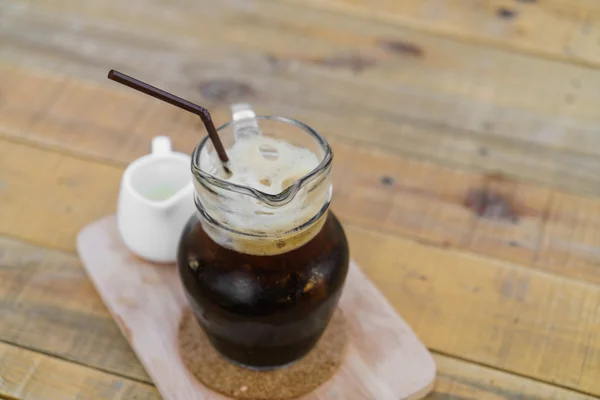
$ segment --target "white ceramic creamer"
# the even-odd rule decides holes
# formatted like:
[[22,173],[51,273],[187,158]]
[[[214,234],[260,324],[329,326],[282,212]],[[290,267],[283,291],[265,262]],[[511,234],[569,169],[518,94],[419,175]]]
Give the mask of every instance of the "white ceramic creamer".
[[125,245],[135,254],[150,261],[158,263],[171,263],[175,262],[178,243],[185,224],[195,210],[190,168],[190,156],[172,151],[169,137],[159,136],[152,139],[152,152],[136,160],[129,165],[123,175],[119,194],[117,214],[118,230]]

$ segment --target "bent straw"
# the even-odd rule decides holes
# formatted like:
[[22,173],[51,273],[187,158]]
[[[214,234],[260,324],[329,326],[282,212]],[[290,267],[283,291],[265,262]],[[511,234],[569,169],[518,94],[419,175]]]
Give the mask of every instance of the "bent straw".
[[192,113],[199,116],[203,123],[214,146],[219,158],[223,164],[224,169],[228,172],[227,164],[229,160],[225,150],[216,130],[209,111],[204,107],[197,105],[179,97],[122,73],[111,69],[108,74],[108,78],[129,87]]

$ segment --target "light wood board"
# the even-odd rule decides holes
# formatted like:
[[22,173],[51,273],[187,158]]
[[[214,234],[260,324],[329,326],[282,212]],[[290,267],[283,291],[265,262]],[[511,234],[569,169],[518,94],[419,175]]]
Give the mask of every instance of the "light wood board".
[[[187,304],[174,265],[156,265],[141,260],[130,253],[120,241],[114,217],[107,217],[85,227],[78,236],[77,248],[84,265],[97,290],[165,400],[220,399],[224,398],[201,385],[186,370],[178,355],[177,334],[179,320]],[[345,361],[335,376],[311,394],[304,396],[305,400],[339,398],[347,400],[375,400],[420,399],[432,389],[436,371],[433,359],[426,348],[383,296],[352,261],[340,306],[346,316],[349,342]]]

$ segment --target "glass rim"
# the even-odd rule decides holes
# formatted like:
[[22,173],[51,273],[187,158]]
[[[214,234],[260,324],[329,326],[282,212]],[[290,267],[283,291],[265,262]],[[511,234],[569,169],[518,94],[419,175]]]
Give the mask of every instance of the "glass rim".
[[[210,184],[219,188],[250,196],[255,198],[271,206],[279,206],[287,204],[294,198],[298,191],[328,170],[332,162],[333,156],[332,150],[328,142],[314,129],[308,125],[294,119],[280,116],[262,115],[258,115],[253,119],[262,120],[267,120],[281,122],[296,126],[316,139],[319,144],[325,153],[319,164],[312,170],[297,180],[291,185],[280,193],[274,194],[270,194],[250,187],[237,184],[226,181],[206,172],[201,170],[199,161],[202,149],[210,142],[207,134],[195,148],[191,156],[191,167],[192,173],[196,179],[202,179]],[[224,130],[239,121],[230,121],[217,128],[217,132]]]

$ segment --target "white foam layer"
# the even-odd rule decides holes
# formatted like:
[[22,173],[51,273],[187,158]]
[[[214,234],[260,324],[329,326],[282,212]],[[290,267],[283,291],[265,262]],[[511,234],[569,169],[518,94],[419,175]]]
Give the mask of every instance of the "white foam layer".
[[[224,229],[206,228],[208,234],[219,244],[241,252],[261,255],[282,253],[298,247],[314,237],[321,228],[324,218],[302,232],[289,233],[302,225],[318,214],[324,205],[328,203],[330,196],[330,181],[327,175],[324,180],[318,179],[302,188],[289,203],[275,208],[251,196],[217,188],[210,188],[223,196],[217,196],[196,182],[196,188],[205,211],[214,219],[236,231],[271,236],[267,241],[233,233]],[[202,170],[229,182],[248,187],[270,194],[278,194],[317,167],[320,161],[316,154],[308,149],[295,146],[285,141],[257,134],[239,136],[231,148],[226,150],[230,160],[228,166],[232,173],[228,175],[224,172],[216,155],[205,148],[200,157],[200,166]]]

